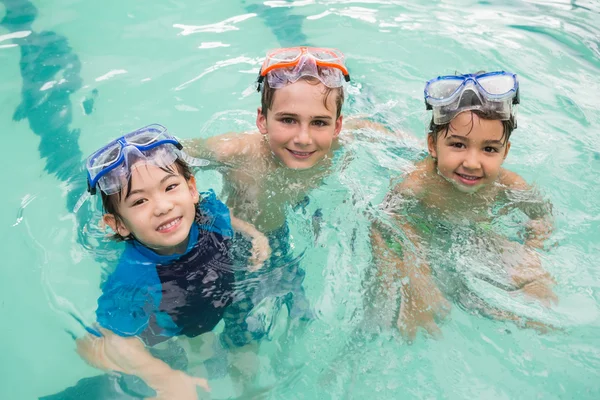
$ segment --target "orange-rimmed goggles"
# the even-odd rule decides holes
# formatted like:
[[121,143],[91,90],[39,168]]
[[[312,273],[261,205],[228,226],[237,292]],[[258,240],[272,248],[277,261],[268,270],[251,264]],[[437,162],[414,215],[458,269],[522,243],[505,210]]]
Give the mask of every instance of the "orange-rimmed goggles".
[[336,49],[327,48],[305,47],[301,47],[285,48],[269,51],[261,68],[258,79],[259,89],[266,76],[270,86],[277,89],[294,82],[303,76],[312,76],[320,80],[325,85],[331,88],[341,87],[344,82],[349,82],[350,78],[349,73],[344,63],[344,56],[342,52]]

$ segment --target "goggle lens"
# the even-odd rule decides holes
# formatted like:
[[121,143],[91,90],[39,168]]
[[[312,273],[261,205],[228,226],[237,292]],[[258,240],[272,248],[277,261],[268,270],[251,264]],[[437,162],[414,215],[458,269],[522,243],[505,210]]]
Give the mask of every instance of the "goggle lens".
[[443,99],[451,97],[459,88],[463,84],[464,80],[462,79],[445,79],[434,82],[432,82],[427,89],[427,95],[432,98],[437,99]]
[[492,95],[502,95],[508,93],[515,88],[515,82],[513,76],[509,75],[489,75],[487,76],[482,76],[481,78],[477,78],[477,81],[483,89],[487,92]]

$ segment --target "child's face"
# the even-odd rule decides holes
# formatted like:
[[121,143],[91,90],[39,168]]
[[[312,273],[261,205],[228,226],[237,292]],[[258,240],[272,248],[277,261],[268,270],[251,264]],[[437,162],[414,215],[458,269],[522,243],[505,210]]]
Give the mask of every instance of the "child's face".
[[258,109],[257,126],[262,134],[267,136],[270,149],[275,156],[289,168],[298,169],[306,169],[312,167],[329,154],[334,140],[338,136],[342,126],[342,116],[336,119],[336,92],[331,92],[327,99],[327,108],[324,103],[324,97],[325,87],[322,83],[314,84],[302,79],[275,91],[272,106],[265,117],[262,110]]
[[431,136],[428,137],[428,145],[430,154],[437,159],[438,173],[460,190],[464,192],[473,192],[496,181],[501,170],[501,166],[509,151],[510,143],[502,141],[503,131],[502,121],[481,119],[477,115],[467,111],[457,115],[451,122],[447,136],[444,136],[444,132],[439,133],[436,144]]
[[131,168],[130,191],[128,195],[126,185],[121,192],[121,198],[117,207],[119,218],[107,213],[104,217],[104,221],[116,232],[123,237],[133,234],[138,241],[160,254],[170,254],[183,252],[186,247],[190,229],[195,219],[195,205],[199,200],[194,176],[188,181],[180,174],[175,164],[171,165],[171,171],[167,171],[151,164],[137,163]]

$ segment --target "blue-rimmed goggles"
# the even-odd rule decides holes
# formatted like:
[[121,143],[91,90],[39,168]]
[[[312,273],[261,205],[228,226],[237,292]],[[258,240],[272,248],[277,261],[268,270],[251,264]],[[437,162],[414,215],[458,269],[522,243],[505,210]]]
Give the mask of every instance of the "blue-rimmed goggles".
[[480,110],[494,113],[502,120],[509,120],[513,114],[513,105],[519,104],[519,83],[516,74],[502,71],[488,73],[442,76],[430,80],[425,84],[424,95],[427,110],[433,110],[433,122],[438,126],[449,122],[460,112],[471,110]]
[[164,126],[157,124],[153,124],[144,127],[120,137],[104,146],[88,157],[86,164],[88,179],[88,191],[91,195],[95,195],[97,186],[107,195],[119,192],[130,173],[130,169],[133,163],[141,161],[163,167],[173,164],[178,158],[183,160],[191,166],[203,166],[208,165],[209,161],[190,157],[182,151],[183,147],[175,137],[169,134]]
[[194,168],[208,165],[209,161],[192,157],[188,155],[182,150],[183,146],[175,137],[168,133],[164,126],[157,124],[153,124],[144,127],[120,137],[112,141],[89,156],[86,162],[88,190],[85,194],[81,196],[74,208],[75,214],[91,195],[95,195],[98,187],[107,195],[118,193],[129,178],[133,165],[138,162],[155,165],[161,168],[171,166],[178,158]]

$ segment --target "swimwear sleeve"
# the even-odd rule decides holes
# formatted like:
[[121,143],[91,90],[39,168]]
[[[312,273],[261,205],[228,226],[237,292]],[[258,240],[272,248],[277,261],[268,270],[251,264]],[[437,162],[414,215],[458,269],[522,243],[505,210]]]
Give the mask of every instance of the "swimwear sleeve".
[[227,237],[233,237],[233,230],[231,225],[230,210],[224,203],[218,200],[213,190],[211,189],[207,192],[201,192],[202,200],[200,206],[202,211],[210,218],[210,224],[200,224],[203,229],[215,232]]
[[122,261],[117,269],[109,278],[103,288],[103,293],[98,300],[97,321],[102,327],[108,329],[121,336],[139,336],[148,326],[150,317],[155,311],[160,298],[160,289],[152,282],[148,282],[148,273],[132,265],[126,261]]

